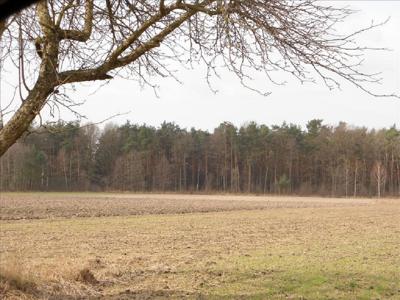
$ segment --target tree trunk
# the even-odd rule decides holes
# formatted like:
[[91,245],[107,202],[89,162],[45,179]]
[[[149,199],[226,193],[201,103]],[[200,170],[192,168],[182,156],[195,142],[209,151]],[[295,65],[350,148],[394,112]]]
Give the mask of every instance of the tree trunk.
[[59,48],[60,41],[52,25],[52,21],[49,14],[46,1],[38,2],[37,9],[37,15],[39,19],[43,33],[46,38],[46,43],[43,44],[43,54],[38,78],[32,90],[30,90],[26,99],[22,101],[21,105],[4,127],[0,131],[0,157],[21,137],[24,132],[28,131],[29,127],[34,119],[38,115],[45,104],[49,95],[52,93],[58,82],[57,75]]
[[26,100],[22,104],[14,115],[0,131],[0,156],[2,156],[8,149],[12,145],[21,137],[24,132],[28,131],[29,127],[34,119],[38,114],[46,102],[47,98],[53,91],[53,86],[49,84],[43,79],[42,80],[38,80],[36,84],[29,94]]
[[184,153],[183,158],[183,181],[184,179],[183,188],[185,192],[187,189],[187,178],[186,161],[186,153]]
[[196,187],[196,191],[199,191],[199,187],[200,175],[200,162],[198,162],[197,171],[197,178]]
[[268,179],[268,165],[266,168],[264,180],[264,188],[263,190],[265,195],[266,193],[266,191]]
[[68,179],[66,165],[65,157],[65,153],[64,153],[62,158],[64,159],[62,159],[63,169],[64,176],[65,186],[66,190],[68,191]]
[[348,198],[348,193],[349,177],[349,169],[347,161],[346,160],[345,167],[345,197]]
[[206,150],[205,159],[205,190],[208,191],[209,189],[209,184],[208,167],[208,153]]
[[248,193],[252,192],[251,191],[251,186],[252,170],[252,165],[250,160],[248,163]]
[[41,170],[41,190],[43,190],[44,184],[44,166],[42,163]]
[[379,175],[378,180],[378,198],[382,197],[381,196],[381,179]]
[[353,196],[356,197],[357,195],[357,179],[358,165],[356,160],[355,164],[354,179],[354,192]]

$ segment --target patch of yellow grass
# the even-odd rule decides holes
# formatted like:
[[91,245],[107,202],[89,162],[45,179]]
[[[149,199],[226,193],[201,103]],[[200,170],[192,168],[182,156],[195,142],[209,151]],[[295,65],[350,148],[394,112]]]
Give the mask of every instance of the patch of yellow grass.
[[15,297],[15,299],[26,298],[28,299],[34,297],[35,294],[37,294],[37,287],[36,278],[34,278],[33,274],[26,269],[25,269],[23,264],[20,259],[12,258],[13,259],[1,260],[0,269],[0,295],[7,295],[11,299]]

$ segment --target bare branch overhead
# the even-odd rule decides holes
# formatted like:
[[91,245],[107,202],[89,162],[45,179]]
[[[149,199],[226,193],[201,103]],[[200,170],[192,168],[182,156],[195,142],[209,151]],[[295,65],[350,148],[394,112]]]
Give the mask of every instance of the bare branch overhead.
[[[24,10],[19,17],[24,45],[23,65],[26,69],[22,75],[32,89],[25,91],[26,99],[0,133],[0,154],[4,152],[27,128],[56,91],[66,84],[97,80],[106,80],[122,75],[151,85],[151,76],[172,76],[172,71],[168,66],[172,63],[191,64],[195,62],[206,64],[209,75],[217,72],[217,68],[225,67],[235,74],[246,87],[253,71],[262,72],[274,84],[273,72],[287,72],[302,82],[314,82],[319,78],[330,88],[338,88],[344,79],[371,95],[377,95],[368,84],[380,82],[379,74],[365,73],[361,68],[365,51],[379,49],[357,45],[356,40],[358,35],[382,24],[374,24],[351,33],[339,34],[335,26],[353,12],[345,8],[330,6],[324,2],[313,0],[161,0],[48,0],[39,2],[36,7]],[[3,30],[2,47],[6,53],[4,59],[11,62],[19,59],[18,42],[14,22],[8,22],[8,30]],[[392,94],[378,96],[396,96]]]

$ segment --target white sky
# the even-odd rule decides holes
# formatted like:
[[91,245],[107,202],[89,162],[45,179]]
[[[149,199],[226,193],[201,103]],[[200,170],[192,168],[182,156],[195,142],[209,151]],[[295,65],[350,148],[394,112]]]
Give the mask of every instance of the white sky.
[[[319,118],[330,124],[336,124],[341,120],[353,125],[375,128],[388,127],[395,124],[400,128],[400,99],[374,98],[348,84],[344,83],[341,91],[331,91],[323,85],[308,84],[302,85],[289,77],[286,86],[275,86],[264,78],[258,78],[253,85],[273,92],[270,96],[264,97],[241,86],[237,79],[228,73],[222,73],[222,81],[214,81],[214,86],[220,91],[216,94],[212,93],[204,80],[205,72],[201,67],[194,70],[179,69],[177,75],[183,83],[182,85],[170,79],[156,79],[159,86],[158,99],[150,88],[142,89],[133,81],[117,79],[93,93],[96,89],[93,84],[86,84],[86,87],[79,87],[73,98],[88,100],[78,110],[91,121],[97,122],[117,113],[131,112],[111,120],[115,123],[123,123],[128,119],[134,123],[144,123],[157,126],[164,121],[174,121],[182,127],[193,127],[211,130],[224,121],[229,121],[238,126],[248,121],[253,121],[269,125],[285,122],[303,125],[310,119]],[[345,23],[345,29],[351,31],[370,24],[371,20],[379,22],[391,17],[389,24],[362,35],[361,43],[371,46],[386,47],[393,50],[389,52],[376,52],[366,56],[365,69],[371,72],[383,71],[383,84],[375,89],[379,92],[396,93],[400,94],[400,1],[336,1],[335,5],[343,6],[347,5],[361,11]],[[64,119],[74,119],[67,114],[63,114]]]

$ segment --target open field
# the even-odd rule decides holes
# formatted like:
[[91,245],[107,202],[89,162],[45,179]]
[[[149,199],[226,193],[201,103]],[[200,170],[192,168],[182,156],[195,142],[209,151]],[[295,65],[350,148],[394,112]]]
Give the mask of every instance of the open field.
[[49,298],[54,299],[96,298],[115,299],[193,298],[208,299],[232,298],[271,299],[400,299],[400,200],[300,198],[240,196],[93,194],[38,194],[1,194],[0,213],[1,217],[0,244],[1,274],[0,297],[11,299]]
[[73,193],[69,194],[61,193],[5,193],[1,194],[0,213],[0,220],[33,219],[84,217],[123,216],[136,215],[163,214],[172,214],[245,210],[281,208],[299,208],[349,206],[358,206],[365,205],[375,202],[371,199],[348,199],[311,197],[307,198],[295,197],[274,197],[226,195],[194,195],[172,194],[123,194],[101,193]]

